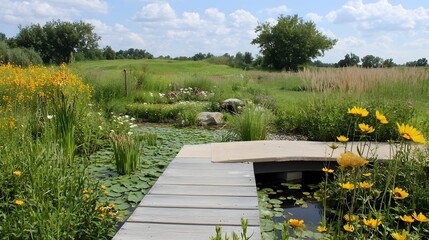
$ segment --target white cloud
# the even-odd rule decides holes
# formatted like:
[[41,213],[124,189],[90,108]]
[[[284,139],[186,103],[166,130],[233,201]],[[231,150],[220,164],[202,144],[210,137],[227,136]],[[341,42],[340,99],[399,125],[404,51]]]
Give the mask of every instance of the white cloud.
[[203,23],[201,19],[200,18],[199,14],[194,12],[184,12],[183,15],[183,23],[190,26],[199,26]]
[[351,0],[341,7],[340,9],[329,12],[326,17],[330,22],[338,24],[349,23],[354,23],[358,29],[368,31],[381,31],[404,30],[416,30],[423,26],[429,21],[429,9],[421,7],[413,9],[406,9],[401,4],[393,5],[387,0],[380,0],[377,2],[365,4],[362,0]]
[[165,2],[155,2],[145,5],[137,14],[136,19],[139,21],[150,21],[148,22],[157,21],[166,21],[177,18],[176,17],[176,13],[172,8],[169,3]]
[[229,15],[232,19],[232,22],[233,26],[238,27],[246,26],[247,27],[252,27],[252,28],[257,26],[258,19],[255,17],[249,12],[242,9],[240,9],[235,11]]
[[282,5],[274,8],[268,8],[264,10],[268,15],[272,16],[276,16],[290,12],[290,10],[286,5]]
[[209,8],[205,10],[205,14],[208,18],[208,20],[219,23],[223,23],[225,20],[225,15],[222,11],[221,13],[217,8]]
[[307,15],[306,13],[306,18],[316,23],[319,22],[321,22],[323,18],[323,17],[319,15],[316,13],[308,13]]
[[105,1],[95,0],[77,0],[73,1],[61,0],[47,0],[43,1],[37,0],[29,0],[25,1],[19,0],[15,1],[7,0],[1,0],[0,17],[0,22],[17,25],[18,24],[44,23],[53,19],[59,19],[66,20],[74,16],[78,16],[84,12],[91,12],[108,13],[108,6]]

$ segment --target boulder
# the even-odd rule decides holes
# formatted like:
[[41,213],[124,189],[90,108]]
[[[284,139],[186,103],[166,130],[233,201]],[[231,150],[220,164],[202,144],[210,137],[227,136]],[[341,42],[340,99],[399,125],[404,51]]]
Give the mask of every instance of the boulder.
[[239,99],[235,98],[230,98],[223,101],[222,104],[223,109],[224,109],[229,112],[234,113],[240,113],[241,111],[241,107],[243,107],[245,105],[243,101]]
[[223,120],[223,114],[219,112],[201,112],[200,114],[199,112],[198,118],[199,124],[205,126],[213,125],[217,125],[222,124]]

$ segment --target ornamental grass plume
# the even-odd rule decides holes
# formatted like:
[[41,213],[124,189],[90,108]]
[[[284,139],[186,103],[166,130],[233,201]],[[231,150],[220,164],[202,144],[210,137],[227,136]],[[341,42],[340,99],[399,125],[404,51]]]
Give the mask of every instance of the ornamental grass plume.
[[352,152],[348,151],[343,153],[342,153],[340,157],[336,159],[337,163],[343,168],[347,168],[349,167],[353,168],[362,166],[370,162],[357,155]]
[[391,235],[393,239],[398,240],[405,240],[407,239],[407,235],[408,233],[404,228],[402,231],[402,234],[401,234],[397,232],[393,232]]
[[375,228],[379,226],[382,222],[381,219],[372,219],[374,218],[368,219],[364,218],[363,221],[366,226],[370,228]]
[[369,112],[365,108],[359,107],[354,106],[354,107],[350,109],[349,107],[347,113],[351,115],[357,116],[364,117],[368,116]]
[[426,141],[422,133],[412,126],[403,124],[396,123],[401,137],[402,137],[407,140],[417,143],[425,144],[426,142]]
[[408,197],[409,195],[410,194],[401,188],[395,187],[394,191],[393,189],[393,194],[395,199],[404,199]]
[[363,133],[371,133],[375,131],[375,129],[371,126],[367,124],[363,123],[361,123],[358,125],[360,129]]
[[388,121],[386,116],[382,114],[377,110],[376,113],[376,119],[382,124],[388,124]]

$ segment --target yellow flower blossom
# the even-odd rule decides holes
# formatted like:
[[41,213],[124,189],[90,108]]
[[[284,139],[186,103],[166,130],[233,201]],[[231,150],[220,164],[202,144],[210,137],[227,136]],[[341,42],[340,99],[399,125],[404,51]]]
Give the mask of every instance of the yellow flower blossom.
[[345,216],[343,217],[345,221],[350,222],[358,222],[360,220],[359,216],[355,215],[351,214],[353,215],[345,214],[347,215],[343,215]]
[[400,219],[405,222],[409,223],[413,223],[414,221],[413,217],[408,215],[402,215],[404,216],[400,216]]
[[394,191],[393,189],[393,194],[395,199],[403,199],[408,197],[409,195],[406,191],[401,188],[395,187]]
[[408,232],[404,229],[403,231],[402,229],[402,234],[401,234],[397,232],[394,232],[390,235],[394,238],[392,239],[399,240],[406,240],[407,238],[407,236]]
[[296,230],[301,231],[305,229],[305,227],[304,220],[294,219],[292,219],[292,218],[288,220],[288,225],[292,227]]
[[333,173],[334,171],[335,170],[331,169],[325,167],[321,169],[323,170],[322,171],[326,173]]
[[371,173],[366,173],[362,174],[364,177],[369,177],[373,174]]
[[105,216],[105,214],[102,214],[102,213],[98,215],[100,218],[104,218]]
[[358,125],[360,129],[363,133],[371,133],[375,131],[375,129],[371,126],[367,124],[363,123],[361,123]]
[[347,113],[351,115],[357,116],[364,117],[368,116],[369,113],[365,108],[359,107],[354,106],[354,107],[350,109],[349,107]]
[[317,229],[318,232],[322,233],[327,232],[328,228],[327,230],[326,226],[318,226]]
[[412,141],[416,143],[420,143],[422,144],[426,143],[426,141],[422,133],[412,126],[408,125],[402,124],[397,123],[398,130],[400,134],[400,136],[406,139],[407,140]]
[[420,212],[417,216],[417,214],[415,211],[413,214],[414,219],[420,222],[427,222],[429,221],[429,217],[428,219],[423,213]]
[[368,189],[372,187],[374,184],[375,183],[371,183],[364,181],[359,183],[360,187],[364,189]]
[[388,124],[388,121],[385,115],[381,114],[377,109],[376,113],[376,117],[379,122],[383,124]]
[[99,186],[102,187],[100,188],[104,190],[108,188],[104,185]]
[[348,232],[354,232],[354,227],[353,226],[349,224],[345,224],[343,227],[344,230]]
[[342,153],[340,157],[336,159],[337,163],[342,167],[344,168],[351,167],[353,168],[362,166],[368,163],[368,161],[357,155],[352,152],[347,151],[347,152]]
[[342,136],[337,136],[337,140],[341,142],[341,143],[345,143],[348,142],[349,138],[345,136],[341,135]]
[[22,172],[18,170],[16,171],[15,172],[14,170],[13,175],[18,176],[18,177],[22,175]]
[[15,200],[15,204],[21,206],[25,204],[26,203],[22,200]]
[[340,187],[347,190],[353,190],[355,187],[356,186],[352,183],[349,182],[345,183],[339,183]]
[[379,226],[382,222],[381,219],[372,219],[374,218],[368,219],[364,218],[363,221],[366,226],[370,228],[375,228]]

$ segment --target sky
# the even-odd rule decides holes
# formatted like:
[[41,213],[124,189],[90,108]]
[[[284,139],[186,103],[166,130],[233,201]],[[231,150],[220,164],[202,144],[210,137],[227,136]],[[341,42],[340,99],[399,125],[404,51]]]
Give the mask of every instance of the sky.
[[332,49],[325,52],[324,56],[316,59],[326,63],[336,63],[348,53],[353,53],[359,56],[372,55],[385,59],[392,58],[395,63],[401,64],[421,58],[429,58],[429,0],[311,0],[302,1],[294,0],[119,0],[0,0],[0,32],[5,33],[7,37],[15,37],[19,30],[18,25],[25,26],[38,23],[42,25],[51,20],[72,21],[82,21],[93,24],[95,33],[101,36],[100,47],[111,46],[115,51],[133,48],[144,49],[155,56],[168,55],[172,57],[185,56],[190,57],[199,52],[220,55],[226,53],[234,55],[238,52],[251,52],[254,56],[259,53],[258,46],[251,44],[252,39],[256,38],[255,27],[259,24],[267,22],[274,24],[280,15],[297,15],[307,21],[313,21],[320,32],[330,38],[338,40]]

